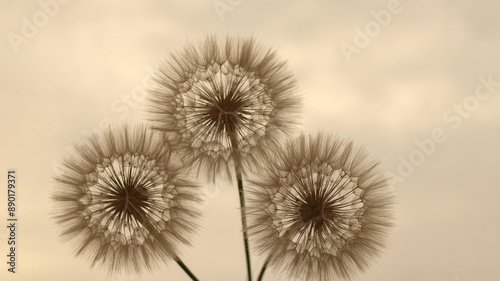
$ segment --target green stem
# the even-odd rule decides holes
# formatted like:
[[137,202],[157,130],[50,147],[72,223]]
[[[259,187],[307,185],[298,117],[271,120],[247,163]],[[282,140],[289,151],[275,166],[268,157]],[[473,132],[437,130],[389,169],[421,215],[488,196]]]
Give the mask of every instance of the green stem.
[[264,264],[258,277],[258,281],[261,281],[265,272],[267,268],[268,262],[270,261],[266,261]]
[[251,271],[251,264],[250,259],[249,244],[248,240],[247,227],[245,210],[245,206],[244,193],[242,180],[241,175],[241,173],[237,174],[237,175],[240,204],[241,217],[243,230],[243,236],[245,249],[246,261],[248,276],[248,280],[250,281],[252,280]]
[[242,165],[241,160],[241,156],[239,153],[239,148],[237,139],[235,133],[230,133],[230,139],[233,152],[235,171],[238,187],[238,191],[240,203],[240,209],[241,217],[243,232],[243,237],[245,250],[246,262],[248,277],[248,281],[252,281],[251,265],[250,256],[248,236],[247,231],[246,213],[243,184],[241,169]]
[[177,257],[176,256],[175,260],[179,265],[185,272],[193,281],[199,281],[194,275],[181,260]]

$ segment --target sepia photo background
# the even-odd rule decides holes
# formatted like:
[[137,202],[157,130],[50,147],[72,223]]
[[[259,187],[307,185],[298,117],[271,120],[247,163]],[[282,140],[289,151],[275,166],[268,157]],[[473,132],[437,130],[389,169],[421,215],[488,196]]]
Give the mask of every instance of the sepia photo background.
[[[1,1],[0,80],[1,110],[0,201],[0,280],[114,280],[190,280],[174,261],[142,276],[110,276],[104,268],[91,268],[85,260],[74,257],[72,245],[60,242],[58,228],[50,218],[56,164],[85,133],[109,122],[138,122],[145,116],[141,110],[150,76],[159,62],[175,51],[207,34],[253,36],[265,46],[275,48],[282,59],[286,59],[298,80],[299,92],[305,101],[301,130],[314,133],[320,130],[351,138],[363,145],[380,160],[390,176],[397,203],[394,207],[395,225],[390,234],[388,246],[367,271],[352,280],[459,281],[494,281],[500,278],[500,71],[500,3],[493,1],[410,1],[298,1],[231,0],[177,1],[69,1]],[[245,280],[246,272],[236,185],[205,187],[202,227],[191,247],[184,248],[182,259],[200,280]],[[7,271],[7,172],[11,168],[17,172],[17,262],[15,275]],[[252,254],[252,267],[256,278],[264,259]],[[269,269],[263,280],[287,280]]]

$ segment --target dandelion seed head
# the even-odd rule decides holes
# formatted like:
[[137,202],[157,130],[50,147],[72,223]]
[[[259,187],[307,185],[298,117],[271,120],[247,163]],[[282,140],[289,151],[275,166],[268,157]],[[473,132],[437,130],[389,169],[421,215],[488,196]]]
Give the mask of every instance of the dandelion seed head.
[[200,215],[194,206],[201,200],[196,193],[197,185],[186,179],[170,150],[162,135],[151,131],[142,125],[109,127],[100,131],[95,131],[85,137],[61,163],[61,173],[55,176],[56,185],[53,196],[56,209],[54,219],[62,228],[61,238],[74,244],[77,256],[86,257],[92,264],[107,267],[110,272],[141,272],[144,268],[151,270],[161,261],[175,257],[180,253],[179,246],[189,244],[189,238],[197,227],[196,218]]
[[178,145],[179,151],[183,152],[185,160],[193,164],[198,170],[203,170],[212,181],[216,174],[222,173],[230,177],[234,159],[241,158],[242,164],[248,168],[256,168],[260,159],[266,155],[265,151],[291,133],[296,126],[301,101],[296,94],[295,79],[289,72],[284,61],[280,61],[274,51],[265,49],[252,38],[236,38],[228,37],[224,42],[215,36],[210,36],[197,44],[190,44],[183,50],[173,55],[159,67],[155,78],[156,86],[150,91],[148,113],[155,129],[165,132],[171,142]]
[[387,181],[378,169],[378,162],[372,160],[363,149],[356,147],[350,141],[322,134],[312,136],[302,136],[276,154],[277,160],[257,179],[251,180],[248,209],[249,224],[248,228],[256,251],[260,254],[271,257],[269,265],[277,271],[287,272],[289,278],[299,280],[334,280],[338,278],[350,279],[356,272],[366,270],[371,259],[378,255],[385,244],[386,233],[392,224],[391,214],[392,196],[389,192]]

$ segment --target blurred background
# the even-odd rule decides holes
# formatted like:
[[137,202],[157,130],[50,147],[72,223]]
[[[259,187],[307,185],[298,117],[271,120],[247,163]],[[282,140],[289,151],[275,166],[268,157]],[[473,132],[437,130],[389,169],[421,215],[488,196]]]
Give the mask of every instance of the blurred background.
[[[491,281],[500,279],[500,220],[500,141],[500,32],[500,3],[495,1],[310,1],[216,0],[194,1],[81,1],[1,1],[0,51],[1,139],[0,170],[5,180],[8,169],[17,170],[18,261],[16,274],[7,273],[7,227],[0,227],[0,280],[114,280],[190,280],[174,262],[141,276],[110,276],[105,269],[91,268],[85,260],[74,258],[71,246],[58,240],[59,230],[50,219],[51,205],[49,197],[54,185],[55,164],[85,132],[108,122],[139,120],[149,75],[159,62],[191,40],[196,40],[208,33],[223,35],[253,35],[265,45],[275,48],[283,59],[287,59],[299,82],[299,92],[304,96],[305,106],[302,130],[309,132],[329,131],[352,137],[375,155],[394,179],[396,225],[390,235],[388,247],[367,272],[360,274],[352,280],[462,281],[471,280]],[[185,248],[183,260],[201,280],[245,280],[245,264],[236,186],[219,186],[206,189],[205,215],[202,220],[202,229],[191,247]],[[0,217],[7,218],[7,180],[0,185]],[[262,266],[262,258],[252,255],[252,263],[255,277]],[[269,270],[263,280],[287,280]]]

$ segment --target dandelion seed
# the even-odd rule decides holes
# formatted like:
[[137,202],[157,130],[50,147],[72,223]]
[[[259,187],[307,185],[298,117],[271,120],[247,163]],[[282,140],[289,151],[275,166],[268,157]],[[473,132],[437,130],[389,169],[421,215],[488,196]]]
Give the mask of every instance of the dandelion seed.
[[314,136],[302,136],[288,147],[278,153],[276,164],[270,166],[267,171],[257,179],[251,180],[251,185],[248,212],[249,222],[249,233],[255,244],[256,251],[269,257],[268,265],[276,270],[281,270],[287,273],[289,278],[299,280],[335,280],[339,278],[349,279],[358,271],[367,270],[371,258],[376,257],[384,246],[386,232],[392,226],[391,212],[392,198],[385,178],[378,170],[378,163],[370,160],[364,150],[355,147],[351,141],[335,138],[322,134]]
[[295,126],[300,106],[300,99],[295,95],[296,89],[295,80],[286,68],[285,62],[278,59],[274,51],[264,49],[252,39],[228,38],[222,43],[214,36],[209,36],[198,44],[191,44],[182,51],[174,55],[160,67],[155,78],[156,87],[150,91],[148,112],[155,129],[163,131],[184,155],[184,159],[209,179],[214,180],[216,175],[222,174],[230,177],[234,165],[241,166],[241,171],[257,168],[269,149],[277,144],[292,132]]
[[73,152],[61,162],[62,173],[55,177],[56,185],[53,195],[56,207],[55,220],[63,229],[61,237],[74,244],[77,256],[86,257],[92,264],[107,267],[110,272],[139,272],[144,268],[151,270],[161,261],[165,262],[169,259],[177,259],[180,246],[189,244],[191,234],[197,229],[195,221],[199,214],[195,206],[200,200],[196,191],[197,185],[187,180],[171,154],[170,148],[161,134],[147,130],[146,126],[136,125],[132,127],[123,126],[111,127],[101,131],[95,131],[74,147]]

